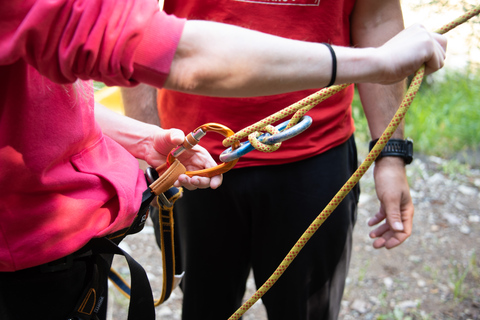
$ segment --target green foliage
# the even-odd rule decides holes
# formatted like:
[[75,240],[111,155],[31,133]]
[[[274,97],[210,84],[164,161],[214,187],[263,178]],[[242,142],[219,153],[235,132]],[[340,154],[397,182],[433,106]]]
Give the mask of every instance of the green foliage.
[[361,282],[364,280],[367,273],[368,269],[370,265],[370,261],[368,258],[367,260],[363,267],[359,270],[358,281]]
[[478,286],[478,282],[479,278],[477,262],[476,254],[475,250],[471,250],[470,257],[466,263],[450,261],[449,268],[449,276],[450,282],[449,286],[451,287],[453,294],[455,300],[461,301],[465,298],[471,298],[472,293],[470,289]]
[[94,91],[97,91],[105,87],[105,84],[101,82],[94,81]]
[[[480,144],[480,100],[477,95],[480,88],[480,72],[458,72],[449,70],[445,72],[442,79],[434,80],[428,77],[424,81],[405,118],[405,136],[413,139],[415,143],[415,152],[447,158],[455,154],[469,150],[476,152]],[[356,136],[361,141],[369,141],[369,137],[367,123],[357,95],[353,104],[353,113],[357,129]]]
[[408,316],[405,316],[403,311],[395,307],[393,311],[388,313],[388,314],[381,315],[377,317],[377,320],[412,320],[412,317]]
[[359,96],[358,92],[356,90],[352,104],[352,115],[354,119],[356,131],[355,132],[355,136],[357,140],[363,142],[365,145],[370,139],[370,135],[367,122],[362,106]]
[[477,150],[480,140],[479,122],[480,118],[480,101],[478,97],[478,91],[480,87],[480,74],[468,74],[450,71],[446,73],[443,79],[429,83],[428,79],[421,87],[419,92],[406,116],[405,134],[415,141],[417,149],[424,153],[444,157],[448,157],[456,153],[467,150]]
[[450,278],[452,289],[453,289],[454,299],[463,300],[464,298],[464,287],[465,279],[469,271],[469,268],[462,268],[462,266],[458,264],[452,263],[451,262]]
[[470,255],[469,268],[474,278],[474,279],[479,280],[480,278],[479,268],[477,262],[476,254],[475,250],[473,250],[471,256]]

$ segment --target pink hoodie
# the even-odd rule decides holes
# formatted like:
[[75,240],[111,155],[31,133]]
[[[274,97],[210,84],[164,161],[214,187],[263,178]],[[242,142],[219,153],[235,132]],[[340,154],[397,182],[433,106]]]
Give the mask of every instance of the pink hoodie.
[[58,259],[79,249],[93,237],[101,237],[128,226],[132,221],[139,207],[142,192],[146,189],[146,182],[136,160],[125,149],[103,134],[94,119],[93,91],[90,82],[72,83],[78,79],[94,79],[110,85],[130,86],[142,82],[161,87],[168,73],[185,21],[159,12],[156,0],[0,0],[1,7],[0,14],[0,271],[14,271],[34,266]]

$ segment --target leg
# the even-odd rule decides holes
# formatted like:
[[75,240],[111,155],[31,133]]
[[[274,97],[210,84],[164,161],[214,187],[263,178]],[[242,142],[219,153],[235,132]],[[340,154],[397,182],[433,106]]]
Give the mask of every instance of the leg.
[[237,192],[238,181],[230,173],[224,178],[224,182],[220,188],[216,190],[207,189],[190,192],[186,191],[183,197],[175,203],[175,219],[176,231],[180,236],[182,266],[185,271],[185,276],[181,285],[184,294],[182,319],[186,320],[197,319],[226,320],[239,307],[244,294],[246,281],[250,268],[250,248],[249,235],[250,231],[249,222],[245,214],[249,210],[242,201]]
[[31,268],[15,272],[6,272],[0,273],[0,318],[3,320],[26,319],[52,319],[65,320],[73,310],[85,286],[86,264],[83,260],[75,260],[72,267],[66,270],[56,272],[42,273],[39,267]]
[[[263,189],[255,190],[258,197],[254,207],[261,209],[254,214],[254,251],[252,260],[257,286],[262,285],[274,271],[296,242],[355,170],[357,165],[357,160],[353,137],[348,142],[321,155],[300,162],[279,166],[257,168],[259,180],[266,182]],[[356,217],[356,208],[359,193],[358,185],[342,202],[300,252],[297,257],[277,282],[265,295],[263,299],[270,320],[289,319],[337,319],[349,263],[351,247],[351,237]]]

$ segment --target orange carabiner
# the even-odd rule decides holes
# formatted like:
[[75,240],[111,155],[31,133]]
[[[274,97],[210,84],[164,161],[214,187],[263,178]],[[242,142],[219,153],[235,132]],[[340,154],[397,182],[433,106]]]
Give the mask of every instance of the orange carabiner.
[[[167,162],[168,166],[174,162],[179,154],[185,150],[191,148],[196,145],[203,136],[208,132],[215,132],[221,134],[226,138],[235,135],[233,131],[227,127],[223,125],[215,123],[208,123],[199,127],[187,136],[183,145],[176,148],[172,150],[169,154],[167,158]],[[211,168],[194,171],[188,171],[184,173],[190,177],[195,176],[212,177],[226,172],[233,168],[238,161],[236,158],[235,160],[221,164]],[[240,145],[240,141],[236,141],[232,146],[233,150],[237,149]]]

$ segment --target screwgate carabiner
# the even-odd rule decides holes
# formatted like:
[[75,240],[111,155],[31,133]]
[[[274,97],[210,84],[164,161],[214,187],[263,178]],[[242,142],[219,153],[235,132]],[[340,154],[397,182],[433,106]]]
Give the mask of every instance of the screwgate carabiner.
[[[216,123],[207,123],[197,128],[191,133],[187,135],[183,144],[173,149],[169,154],[167,158],[167,163],[169,167],[183,151],[190,149],[196,145],[203,136],[209,131],[221,134],[225,137],[229,137],[235,134],[233,131],[227,127]],[[194,171],[187,171],[185,174],[191,177],[195,176],[212,177],[226,172],[233,168],[238,161],[236,158],[235,160],[226,162],[211,168]],[[240,142],[236,141],[232,146],[233,151],[240,146]]]

